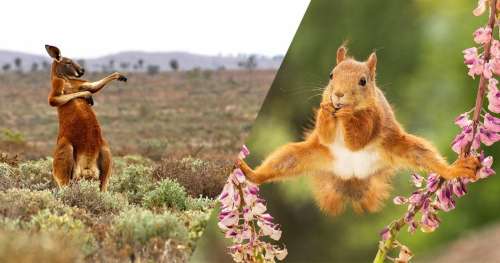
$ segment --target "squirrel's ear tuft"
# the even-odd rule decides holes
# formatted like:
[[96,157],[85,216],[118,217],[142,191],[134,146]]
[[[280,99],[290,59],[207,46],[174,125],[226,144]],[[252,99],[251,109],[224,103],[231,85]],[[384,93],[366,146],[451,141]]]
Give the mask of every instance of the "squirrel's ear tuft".
[[366,62],[372,76],[375,76],[376,71],[377,57],[375,52],[371,53],[367,61],[368,62]]
[[339,47],[337,51],[336,59],[337,65],[341,62],[346,58],[347,50],[347,48],[343,45]]

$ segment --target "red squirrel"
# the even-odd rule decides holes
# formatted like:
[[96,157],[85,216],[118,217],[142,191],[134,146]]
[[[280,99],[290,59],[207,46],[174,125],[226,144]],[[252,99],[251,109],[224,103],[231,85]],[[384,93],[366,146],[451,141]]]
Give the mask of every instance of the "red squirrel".
[[391,187],[390,177],[399,169],[406,168],[435,172],[447,180],[462,176],[473,178],[480,165],[476,157],[461,157],[450,166],[432,144],[420,137],[407,133],[397,121],[392,110],[383,93],[375,84],[377,57],[373,52],[366,61],[361,62],[347,56],[347,49],[343,45],[337,50],[336,65],[330,75],[330,80],[323,93],[320,107],[316,113],[314,129],[306,135],[305,140],[284,145],[269,155],[260,166],[253,170],[241,159],[238,164],[249,180],[257,184],[261,184],[293,176],[306,175],[312,178],[314,195],[318,206],[328,214],[337,215],[343,211],[346,203],[350,202],[355,212],[375,212],[380,210],[384,200],[388,198]]

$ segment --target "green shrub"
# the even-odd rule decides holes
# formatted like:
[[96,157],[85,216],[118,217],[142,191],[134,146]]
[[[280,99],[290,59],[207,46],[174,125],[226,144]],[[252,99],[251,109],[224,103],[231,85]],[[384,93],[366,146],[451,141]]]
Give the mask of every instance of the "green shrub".
[[149,139],[144,141],[141,148],[142,154],[154,160],[160,160],[168,147],[169,143],[168,140],[164,139]]
[[115,174],[111,177],[109,185],[109,190],[113,192],[119,192],[125,194],[127,198],[130,203],[140,204],[145,194],[149,191],[154,187],[153,181],[151,177],[152,169],[146,166],[138,164],[133,164],[124,168],[121,173]]
[[123,157],[114,157],[113,164],[113,174],[121,174],[125,168],[131,165],[140,165],[144,166],[149,167],[153,165],[153,161],[150,159],[140,155],[127,155]]
[[59,215],[52,214],[49,210],[42,210],[36,216],[35,214],[29,224],[29,229],[32,231],[55,234],[68,239],[68,241],[72,242],[80,247],[85,255],[90,255],[96,248],[96,240],[81,220],[73,219],[69,214]]
[[187,206],[187,195],[185,189],[177,182],[171,179],[165,179],[157,183],[158,184],[155,189],[145,195],[143,203],[145,207],[149,208],[168,207],[175,208],[181,210],[185,210]]
[[6,231],[12,231],[19,230],[21,227],[23,223],[20,219],[14,219],[5,217],[1,217],[0,220],[0,229]]
[[34,215],[45,209],[49,209],[53,211],[63,211],[63,204],[56,200],[51,192],[46,190],[42,191],[32,191],[28,189],[21,189],[13,188],[0,193],[0,214],[1,216],[15,219],[18,218],[22,220],[29,220]]
[[188,237],[188,232],[185,226],[181,223],[177,217],[166,211],[162,214],[155,214],[148,210],[141,208],[133,208],[129,210],[124,211],[118,216],[115,219],[113,223],[113,231],[117,240],[122,246],[127,245],[134,247],[146,244],[151,238],[159,238],[163,240],[174,239],[181,241],[186,241]]
[[188,197],[186,201],[186,205],[187,205],[186,209],[189,210],[193,210],[208,211],[214,208],[215,204],[215,200],[209,198],[203,197],[196,198]]
[[20,132],[18,132],[5,128],[2,131],[2,140],[9,142],[11,142],[17,144],[24,144],[25,142],[25,136]]
[[17,169],[13,167],[6,163],[0,162],[0,191],[4,191],[11,188],[15,187],[17,185],[16,180],[16,175]]
[[48,158],[35,161],[30,161],[24,162],[19,165],[19,174],[22,188],[28,188],[34,190],[43,190],[55,188],[56,186],[52,176],[52,158]]
[[162,160],[153,172],[153,176],[156,180],[160,180],[168,178],[174,179],[182,185],[190,196],[195,197],[203,196],[213,198],[219,195],[226,180],[231,171],[232,163],[227,161],[207,161],[189,157],[180,160],[172,158]]
[[83,257],[80,253],[78,248],[69,242],[65,242],[65,239],[57,235],[47,233],[41,234],[30,234],[25,232],[17,231],[0,230],[0,262],[5,263],[36,262],[66,263],[69,262],[83,262]]
[[186,225],[189,230],[188,234],[190,242],[189,242],[191,246],[194,246],[196,241],[201,237],[207,226],[211,213],[211,211],[189,210],[177,214],[180,220],[186,222]]
[[126,198],[120,194],[107,192],[101,192],[99,189],[99,182],[95,181],[90,181],[82,180],[77,183],[71,184],[70,186],[62,188],[56,195],[63,203],[71,207],[78,207],[86,210],[93,214],[98,215],[106,213],[116,213],[120,211],[128,205]]

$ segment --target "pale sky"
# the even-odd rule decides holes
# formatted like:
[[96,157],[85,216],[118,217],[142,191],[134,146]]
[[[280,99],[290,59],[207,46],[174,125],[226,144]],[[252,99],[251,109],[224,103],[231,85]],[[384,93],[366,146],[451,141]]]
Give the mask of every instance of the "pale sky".
[[84,57],[89,58],[127,50],[156,51],[184,51],[209,55],[222,54],[255,53],[269,55],[285,54],[290,43],[307,8],[310,0],[127,0],[42,0],[10,0],[0,2],[0,49],[19,51],[37,54],[45,54],[44,44],[54,44],[61,48],[63,55],[74,57]]

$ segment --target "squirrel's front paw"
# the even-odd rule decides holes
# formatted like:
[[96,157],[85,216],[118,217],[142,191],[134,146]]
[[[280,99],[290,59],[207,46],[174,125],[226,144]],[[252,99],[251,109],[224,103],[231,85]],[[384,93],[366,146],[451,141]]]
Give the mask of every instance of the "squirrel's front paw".
[[259,180],[256,177],[254,171],[250,168],[246,162],[240,159],[239,158],[236,162],[236,167],[240,169],[248,180],[256,184],[260,184]]
[[460,158],[452,164],[452,169],[448,175],[443,177],[445,177],[445,179],[451,179],[459,177],[465,177],[473,179],[476,179],[476,173],[478,169],[479,169],[481,165],[480,162],[477,157],[472,156],[468,156],[466,157],[462,157]]
[[335,116],[340,118],[349,117],[353,115],[354,113],[354,111],[352,107],[348,106],[345,106],[337,110],[334,114]]
[[335,111],[335,109],[332,103],[330,102],[322,102],[320,105],[322,111],[330,115],[334,115],[333,114]]

